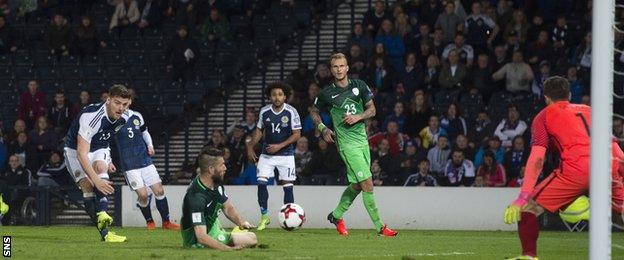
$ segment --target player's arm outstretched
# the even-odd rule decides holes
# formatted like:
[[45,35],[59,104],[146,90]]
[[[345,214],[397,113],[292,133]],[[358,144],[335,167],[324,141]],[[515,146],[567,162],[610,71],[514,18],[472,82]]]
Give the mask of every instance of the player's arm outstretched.
[[83,169],[95,187],[101,192],[106,195],[110,195],[114,192],[114,188],[112,186],[110,181],[100,179],[98,175],[95,171],[89,160],[88,155],[90,148],[90,141],[97,131],[89,126],[91,119],[82,115],[80,119],[80,125],[79,132],[77,138],[77,156],[80,164]]
[[256,227],[243,219],[233,205],[228,201],[226,201],[223,205],[223,212],[226,217],[240,228],[245,229],[255,228]]
[[346,115],[343,120],[343,122],[349,125],[352,125],[364,120],[374,117],[376,114],[376,108],[373,101],[369,100],[365,105],[365,110],[363,113],[359,114]]
[[532,130],[533,137],[531,151],[526,164],[523,184],[518,198],[509,205],[505,211],[505,215],[504,219],[505,223],[510,224],[520,221],[520,217],[522,209],[529,201],[537,181],[538,176],[542,172],[545,159],[545,156],[549,142],[548,135],[545,124],[543,114],[538,114],[533,121]]
[[194,227],[194,232],[197,239],[197,242],[207,247],[214,249],[223,251],[227,251],[238,250],[243,248],[243,246],[234,246],[232,247],[224,244],[214,239],[208,235],[207,229],[206,225],[197,225],[195,226]]

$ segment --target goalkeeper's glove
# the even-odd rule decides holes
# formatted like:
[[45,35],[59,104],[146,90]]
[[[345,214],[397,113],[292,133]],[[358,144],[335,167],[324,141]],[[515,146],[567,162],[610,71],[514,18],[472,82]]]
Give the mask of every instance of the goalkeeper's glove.
[[527,204],[529,199],[530,199],[530,193],[526,192],[521,192],[517,199],[515,200],[506,208],[504,218],[504,222],[507,224],[512,224],[520,221],[521,219],[521,212],[523,207]]

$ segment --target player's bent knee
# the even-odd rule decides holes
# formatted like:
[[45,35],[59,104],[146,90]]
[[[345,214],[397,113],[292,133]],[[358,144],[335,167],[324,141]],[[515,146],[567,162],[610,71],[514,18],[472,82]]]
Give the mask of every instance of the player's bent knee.
[[108,165],[103,161],[98,160],[93,163],[93,167],[96,172],[96,173],[100,174],[109,172],[108,171]]
[[156,184],[155,184],[150,187],[155,196],[159,197],[164,195],[164,188],[162,184],[160,183]]
[[256,246],[258,242],[256,234],[252,232],[242,232],[240,233],[235,233],[231,234],[233,242],[235,246],[250,247],[254,247]]

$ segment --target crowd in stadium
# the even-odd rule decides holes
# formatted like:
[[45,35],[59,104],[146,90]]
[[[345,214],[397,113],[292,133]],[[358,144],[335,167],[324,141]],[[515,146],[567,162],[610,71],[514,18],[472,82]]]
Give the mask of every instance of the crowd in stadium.
[[[364,15],[364,20],[355,24],[345,50],[350,63],[349,77],[365,80],[375,94],[376,118],[367,122],[375,185],[513,187],[521,185],[523,170],[529,151],[531,117],[543,106],[542,95],[543,80],[552,75],[562,75],[570,81],[573,103],[589,103],[591,56],[591,1],[463,1],[414,0],[392,2],[376,1]],[[106,93],[80,92],[80,99],[70,103],[63,91],[43,93],[35,79],[22,88],[17,110],[18,118],[12,126],[5,126],[0,144],[0,177],[10,185],[28,185],[37,178],[39,185],[50,185],[44,178],[59,171],[64,161],[59,149],[69,123],[85,104],[106,99]],[[107,27],[113,36],[124,28],[158,26],[164,20],[176,20],[177,35],[165,49],[168,56],[166,67],[178,78],[192,77],[191,61],[202,53],[195,39],[200,37],[202,42],[212,42],[229,37],[228,12],[221,9],[218,1],[184,0],[159,1],[155,0],[137,1],[109,1],[114,12]],[[17,52],[24,44],[19,31],[11,26],[14,21],[44,19],[49,26],[42,36],[50,53],[59,56],[96,54],[109,43],[99,34],[89,17],[80,18],[80,27],[69,27],[70,17],[77,23],[79,15],[92,8],[93,1],[45,0],[0,1],[0,54]],[[302,63],[286,80],[295,91],[289,102],[298,109],[303,122],[302,137],[296,144],[296,164],[300,184],[327,185],[346,183],[343,164],[334,145],[323,141],[314,127],[309,112],[320,89],[332,82],[332,76],[326,63],[315,64],[315,70],[310,70],[307,63]],[[214,130],[206,145],[225,149],[228,168],[228,179],[230,184],[254,184],[255,168],[245,157],[245,140],[256,124],[258,110],[249,108],[243,120],[224,131]],[[241,10],[251,16],[257,5],[292,5],[294,1],[242,1]],[[624,127],[621,119],[614,120],[614,136],[624,139]],[[324,124],[331,125],[328,114],[322,114]],[[54,95],[54,103],[46,102],[46,96]],[[191,31],[200,31],[199,35],[186,36]],[[188,165],[187,172],[192,175],[194,169]],[[320,9],[324,0],[314,4]]]

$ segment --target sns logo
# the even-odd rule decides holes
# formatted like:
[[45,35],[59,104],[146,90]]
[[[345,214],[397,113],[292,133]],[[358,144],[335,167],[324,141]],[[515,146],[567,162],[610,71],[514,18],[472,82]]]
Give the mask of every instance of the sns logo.
[[2,239],[3,245],[3,256],[6,257],[11,257],[11,236],[3,236],[3,241]]

